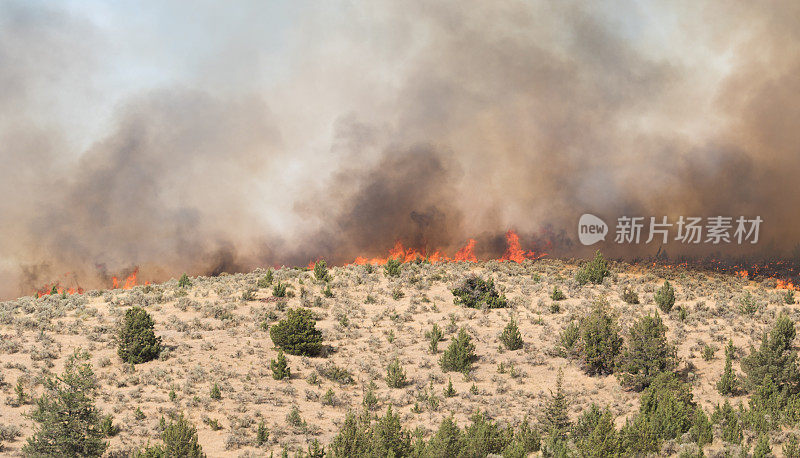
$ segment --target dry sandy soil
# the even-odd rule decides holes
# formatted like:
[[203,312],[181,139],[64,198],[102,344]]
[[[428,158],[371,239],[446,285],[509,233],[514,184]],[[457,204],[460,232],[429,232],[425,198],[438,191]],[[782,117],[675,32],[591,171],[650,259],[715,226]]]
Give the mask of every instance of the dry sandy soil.
[[[306,269],[276,269],[274,279],[288,283],[295,296],[279,302],[270,300],[272,288],[257,289],[254,300],[244,300],[241,293],[255,286],[265,271],[196,279],[184,292],[174,279],[164,284],[70,296],[25,297],[0,304],[0,432],[6,436],[4,454],[17,456],[32,430],[31,405],[14,406],[14,388],[19,380],[31,395],[41,392],[41,376],[61,370],[66,357],[79,347],[88,351],[101,386],[96,405],[105,413],[111,413],[122,431],[110,440],[110,450],[120,452],[159,441],[159,418],[184,411],[198,428],[200,443],[209,457],[269,455],[270,451],[302,449],[314,438],[327,445],[350,409],[360,409],[366,387],[374,380],[379,412],[391,404],[408,427],[434,431],[443,417],[453,413],[461,426],[468,424],[468,416],[479,409],[499,422],[515,424],[526,415],[535,420],[555,385],[557,370],[562,367],[574,418],[593,401],[610,407],[619,424],[638,409],[638,394],[624,390],[614,376],[592,377],[583,374],[577,361],[556,356],[559,335],[569,322],[588,313],[594,301],[604,296],[618,316],[624,338],[635,319],[656,309],[653,292],[668,278],[678,290],[676,307],[664,320],[698,400],[709,412],[722,398],[714,388],[724,366],[724,343],[732,337],[742,357],[782,311],[797,321],[798,307],[783,305],[781,293],[770,281],[756,283],[731,276],[661,268],[647,270],[623,264],[612,265],[613,275],[600,285],[579,286],[573,279],[577,265],[555,259],[524,263],[500,262],[404,265],[401,277],[387,279],[381,267],[370,273],[363,265],[331,268],[333,298],[323,297],[323,286]],[[303,305],[314,311],[332,353],[326,357],[310,358],[287,355],[293,378],[287,381],[274,381],[268,362],[278,354],[261,323],[267,315],[274,324],[289,308]],[[165,348],[159,360],[130,367],[116,355],[115,336],[119,320],[131,305],[141,305],[152,314]],[[454,305],[450,289],[470,273],[492,278],[509,300],[510,308],[481,311]],[[443,373],[438,363],[442,351],[459,327],[465,327],[475,341],[478,358],[468,379],[460,373]],[[504,351],[498,337],[512,315],[516,318],[526,345],[520,351]],[[390,389],[384,380],[387,365],[395,356],[400,359],[410,383],[403,388]],[[435,322],[444,330],[445,340],[439,344],[439,354],[430,354],[425,333]],[[330,364],[348,370],[354,382],[344,385],[323,376]],[[740,312],[739,300],[748,289],[759,307],[753,316]],[[267,446],[255,447],[256,425],[263,420],[270,432]],[[642,304],[628,305],[619,297],[625,285],[638,292]],[[296,406],[306,426],[290,426],[286,415]],[[550,296],[555,284],[568,296],[555,309]],[[700,357],[704,343],[718,349],[710,362]],[[458,394],[448,399],[442,393],[450,378]],[[210,387],[217,382],[223,398],[211,400]],[[217,420],[222,429],[212,430],[208,420]],[[689,312],[682,321],[677,308]]]

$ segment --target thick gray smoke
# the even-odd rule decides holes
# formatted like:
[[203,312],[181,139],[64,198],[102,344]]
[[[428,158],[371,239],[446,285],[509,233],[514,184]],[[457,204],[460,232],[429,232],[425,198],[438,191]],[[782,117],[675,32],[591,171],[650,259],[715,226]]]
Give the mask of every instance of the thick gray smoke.
[[[555,253],[581,254],[570,241],[579,214],[589,212],[612,218],[622,215],[763,216],[760,250],[772,255],[789,252],[800,239],[796,174],[800,167],[800,131],[794,125],[800,114],[800,5],[790,1],[663,4],[526,1],[376,2],[267,6],[265,2],[241,3],[234,8],[201,3],[191,11],[169,1],[140,11],[133,5],[63,10],[42,2],[0,3],[0,192],[0,298],[29,293],[46,283],[99,288],[139,266],[141,279],[160,280],[186,273],[201,274],[249,269],[259,265],[304,264],[321,256],[338,264],[362,256],[384,255],[397,239],[410,246],[453,253],[471,237],[478,239],[477,254],[494,257],[503,252],[505,230],[518,229],[527,245],[549,239]],[[652,255],[653,247],[616,253]]]

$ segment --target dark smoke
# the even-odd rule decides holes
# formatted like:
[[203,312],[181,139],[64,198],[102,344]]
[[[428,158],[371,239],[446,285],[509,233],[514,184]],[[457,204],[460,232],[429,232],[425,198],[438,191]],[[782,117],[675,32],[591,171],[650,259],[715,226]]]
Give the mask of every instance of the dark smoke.
[[[288,15],[289,31],[271,33],[270,12],[262,2],[244,3],[236,10],[205,5],[190,13],[170,1],[138,18],[155,31],[141,39],[128,28],[118,33],[85,11],[27,2],[3,2],[0,9],[0,150],[4,171],[0,186],[0,297],[28,294],[45,283],[105,288],[111,275],[123,276],[139,266],[141,279],[160,280],[181,275],[241,271],[262,265],[302,265],[321,256],[337,264],[363,256],[383,256],[396,240],[415,248],[453,252],[475,237],[479,256],[495,257],[503,253],[507,229],[519,230],[524,245],[560,255],[586,255],[573,240],[577,218],[587,211],[611,220],[619,216],[762,216],[761,244],[747,248],[771,256],[789,255],[800,239],[796,174],[800,167],[800,99],[800,5],[790,1],[644,5],[637,2],[606,3],[509,1],[444,3],[419,1],[346,3],[334,8],[298,3]],[[659,246],[633,247],[600,246],[615,256],[652,256]],[[670,255],[704,255],[718,248],[668,246]]]

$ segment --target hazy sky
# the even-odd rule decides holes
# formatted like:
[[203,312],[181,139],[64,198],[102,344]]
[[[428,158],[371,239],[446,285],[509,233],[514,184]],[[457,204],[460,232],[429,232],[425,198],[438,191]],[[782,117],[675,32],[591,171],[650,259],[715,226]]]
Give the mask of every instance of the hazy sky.
[[0,1],[0,193],[10,198],[0,202],[0,292],[74,270],[86,277],[141,265],[157,277],[303,260],[323,255],[339,261],[382,252],[396,240],[453,250],[474,234],[490,239],[510,228],[532,235],[546,226],[572,231],[576,217],[586,210],[604,215],[761,214],[765,219],[765,240],[782,249],[798,242],[797,218],[784,212],[800,200],[790,178],[800,165],[798,128],[800,6],[796,1],[604,2],[511,0],[443,2],[419,1],[67,1]]

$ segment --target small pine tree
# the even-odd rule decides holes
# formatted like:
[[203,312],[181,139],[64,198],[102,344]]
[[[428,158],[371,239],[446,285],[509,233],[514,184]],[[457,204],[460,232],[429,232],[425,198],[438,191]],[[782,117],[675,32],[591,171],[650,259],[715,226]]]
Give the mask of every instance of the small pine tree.
[[666,334],[667,328],[656,311],[656,315],[647,315],[643,317],[633,325],[630,331],[630,337],[621,362],[619,377],[623,385],[636,391],[640,391],[649,386],[655,377],[662,373],[673,371],[677,365],[676,352],[675,348],[667,341]]
[[389,365],[387,369],[386,381],[388,386],[391,388],[401,388],[406,385],[407,382],[404,370],[403,369],[398,358],[395,358]]
[[[640,409],[637,420],[639,430],[649,432],[656,441],[674,439],[689,431],[696,417],[697,406],[693,399],[691,388],[688,384],[681,382],[673,373],[661,373],[655,378],[642,395],[640,402]],[[703,441],[707,436],[707,431],[698,421],[698,435]]]
[[304,458],[324,458],[325,454],[325,449],[320,444],[318,439],[314,438],[312,442],[308,446],[307,451]]
[[22,405],[27,404],[29,400],[29,396],[25,392],[23,383],[21,379],[18,379],[17,383],[15,386],[14,390],[16,397],[16,405]]
[[472,367],[472,362],[475,358],[475,345],[471,342],[471,338],[467,333],[465,329],[461,328],[457,336],[452,341],[440,359],[440,365],[443,371],[448,372],[457,372],[468,373]]
[[800,458],[800,440],[798,440],[798,436],[795,434],[789,434],[782,448],[783,454],[785,458]]
[[211,388],[210,391],[210,398],[214,400],[219,400],[222,398],[221,391],[218,384],[214,383]]
[[795,300],[794,291],[790,290],[788,290],[783,297],[785,304],[789,305],[793,305],[796,301]]
[[768,382],[787,389],[790,393],[797,393],[800,385],[800,371],[798,370],[797,353],[794,349],[793,344],[796,333],[793,323],[789,317],[781,314],[770,332],[763,335],[762,342],[758,350],[752,349],[750,355],[742,359],[741,366],[747,377],[746,381],[749,389],[755,391],[760,387]]
[[580,350],[578,346],[581,336],[580,323],[573,321],[566,326],[559,337],[558,348],[557,348],[562,355],[567,356],[574,356],[578,354]]
[[27,456],[66,456],[101,457],[108,446],[101,428],[101,418],[93,402],[98,386],[93,370],[88,362],[80,362],[90,357],[84,352],[77,351],[67,359],[63,375],[45,379],[45,393],[36,401],[36,407],[29,417],[36,423],[33,436],[28,439],[22,451]]
[[322,333],[315,326],[316,322],[311,311],[304,308],[288,309],[286,318],[270,328],[270,336],[274,344],[283,349],[286,353],[294,355],[310,356],[314,356],[320,353],[322,349]]
[[453,386],[452,381],[453,380],[449,379],[448,384],[446,388],[443,393],[445,397],[453,397],[457,394],[456,391]]
[[438,429],[427,445],[424,456],[432,458],[447,458],[459,456],[461,449],[460,445],[462,432],[451,415],[444,418],[440,424]]
[[557,287],[559,286],[554,286],[553,290],[551,294],[551,299],[554,301],[560,301],[566,299],[566,297],[564,293]]
[[504,329],[500,337],[501,341],[507,349],[512,351],[519,349],[523,347],[523,342],[521,334],[515,321],[513,317],[512,318]]
[[471,417],[471,424],[465,429],[461,438],[461,447],[462,451],[469,451],[465,456],[484,457],[493,454],[498,454],[504,449],[510,438],[506,430],[501,429],[497,424],[490,420],[481,412],[478,412]]
[[590,282],[596,284],[602,283],[604,278],[610,275],[607,262],[599,250],[596,251],[594,259],[585,265],[577,271],[575,279],[580,285],[584,285]]
[[369,453],[370,441],[368,426],[351,411],[346,414],[344,422],[340,428],[338,433],[330,444],[329,451],[333,457],[352,457],[365,456]]
[[743,434],[741,422],[739,420],[736,412],[727,399],[722,406],[716,406],[711,419],[714,424],[720,425],[722,432],[722,439],[726,442],[734,444],[740,444],[743,439]]
[[256,442],[258,446],[262,446],[266,444],[269,438],[269,431],[266,426],[263,420],[258,423],[256,434]]
[[366,390],[363,397],[362,403],[367,411],[372,410],[376,407],[378,403],[378,399],[375,393],[377,386],[372,380]]
[[704,410],[698,406],[695,410],[693,420],[689,432],[691,437],[697,444],[700,449],[701,449],[707,444],[713,443],[713,435],[712,426]]
[[769,436],[766,434],[762,434],[759,439],[753,452],[753,458],[766,458],[772,456],[772,450],[769,444]]
[[330,281],[331,277],[328,270],[326,260],[318,260],[314,265],[314,275],[316,280],[322,282],[326,282]]
[[186,288],[192,286],[192,282],[186,273],[183,273],[178,282],[178,287],[182,288]]
[[735,350],[732,339],[730,339],[726,347],[725,352],[726,357],[724,371],[720,380],[718,381],[716,386],[719,393],[724,396],[735,394],[738,390],[738,382],[732,367],[732,362]]
[[655,296],[655,300],[660,310],[665,313],[669,313],[673,307],[675,302],[675,292],[673,288],[668,281],[665,281],[661,288],[656,292]]
[[270,365],[274,379],[277,380],[289,379],[291,376],[291,372],[289,366],[288,368],[287,360],[284,354],[283,350],[279,349],[277,357],[277,360],[270,360]]
[[378,419],[377,423],[372,428],[372,441],[371,448],[374,454],[372,456],[388,457],[392,456],[396,457],[409,456],[411,449],[411,438],[407,431],[403,430],[399,416],[393,414],[391,404],[387,409],[385,416]]
[[267,288],[272,285],[273,279],[273,273],[272,268],[268,269],[266,274],[260,278],[259,279],[257,283],[257,287],[262,289]]
[[387,277],[398,277],[401,272],[401,262],[396,259],[389,259],[384,267],[384,272]]
[[601,410],[594,402],[581,416],[576,423],[573,429],[574,442],[579,456],[597,458],[619,455],[619,440],[617,432],[614,426],[613,416],[608,409]]
[[601,300],[596,303],[592,312],[580,322],[580,352],[583,362],[584,369],[589,375],[608,374],[613,373],[623,345],[623,340],[620,336],[616,319],[607,310],[605,301]]
[[109,414],[102,417],[100,424],[100,429],[103,435],[107,437],[112,437],[119,433],[120,428],[113,423],[113,416]]
[[152,318],[149,313],[140,307],[136,306],[127,310],[118,335],[119,346],[118,347],[118,354],[123,361],[128,363],[135,364],[147,362],[158,357],[161,349],[161,338],[154,335],[154,323]]
[[274,297],[283,298],[281,297],[286,297],[287,292],[287,288],[286,284],[282,283],[280,281],[274,285],[273,288],[272,292]]
[[425,334],[429,341],[429,349],[432,354],[436,354],[438,351],[438,343],[443,339],[443,334],[438,324],[434,323],[431,330]]
[[175,421],[170,423],[165,429],[162,434],[164,456],[169,457],[202,458],[205,456],[199,443],[196,428],[181,413]]
[[549,434],[553,434],[563,439],[565,438],[570,427],[571,423],[569,419],[569,404],[566,395],[563,390],[563,371],[559,369],[556,382],[556,392],[551,392],[551,396],[544,408],[543,415],[540,422],[543,430]]

